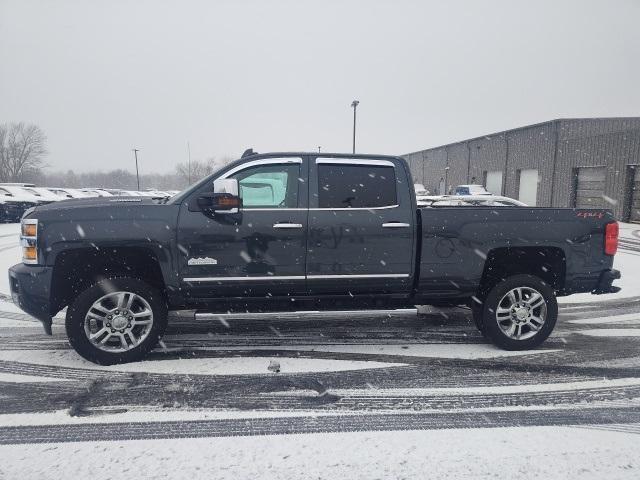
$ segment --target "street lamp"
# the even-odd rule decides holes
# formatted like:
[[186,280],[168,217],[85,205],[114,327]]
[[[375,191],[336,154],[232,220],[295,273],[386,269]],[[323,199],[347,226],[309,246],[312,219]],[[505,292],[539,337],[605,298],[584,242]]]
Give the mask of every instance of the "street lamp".
[[139,176],[138,161],[137,152],[140,150],[135,148],[133,149],[132,149],[134,153],[136,166],[137,187],[138,191],[140,191],[140,183]]
[[356,109],[360,102],[358,100],[354,100],[351,105],[352,108],[353,106],[353,149],[352,153],[356,154],[355,153],[356,133]]
[[190,146],[190,142],[187,142],[188,152],[188,184],[191,185],[191,157]]

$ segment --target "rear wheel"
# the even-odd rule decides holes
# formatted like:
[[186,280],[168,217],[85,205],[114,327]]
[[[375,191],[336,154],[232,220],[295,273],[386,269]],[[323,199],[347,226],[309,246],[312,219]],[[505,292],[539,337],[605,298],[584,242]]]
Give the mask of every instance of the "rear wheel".
[[83,291],[69,307],[66,318],[66,329],[70,344],[82,357],[95,363],[105,365],[130,362],[139,360],[152,350],[164,333],[167,323],[167,307],[163,297],[157,290],[139,279],[125,277],[102,280]]
[[523,274],[509,277],[495,285],[489,292],[484,302],[482,310],[482,320],[483,334],[496,345],[507,350],[521,350],[533,348],[541,344],[552,332],[556,322],[558,308],[553,289],[537,276]]

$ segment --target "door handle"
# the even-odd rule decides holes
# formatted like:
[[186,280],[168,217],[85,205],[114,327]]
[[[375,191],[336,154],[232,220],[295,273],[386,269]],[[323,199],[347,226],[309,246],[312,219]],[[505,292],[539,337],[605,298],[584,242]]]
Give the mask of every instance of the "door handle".
[[382,226],[384,228],[407,228],[411,226],[409,223],[397,222],[389,222],[387,223],[383,223]]
[[273,228],[280,229],[296,229],[301,228],[304,226],[302,224],[296,223],[292,223],[278,222],[273,225]]

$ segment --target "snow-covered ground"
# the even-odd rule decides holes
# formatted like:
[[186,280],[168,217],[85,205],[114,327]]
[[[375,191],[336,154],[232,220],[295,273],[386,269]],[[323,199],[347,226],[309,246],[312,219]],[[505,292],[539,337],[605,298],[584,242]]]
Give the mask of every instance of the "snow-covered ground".
[[405,364],[370,361],[361,361],[276,357],[253,357],[229,355],[224,357],[204,358],[180,358],[157,361],[144,361],[119,365],[107,366],[100,366],[87,361],[79,357],[73,350],[39,350],[35,352],[31,350],[11,350],[9,351],[0,351],[0,360],[23,362],[38,365],[56,365],[60,367],[81,368],[105,371],[157,373],[187,375],[248,375],[269,373],[268,367],[272,361],[277,362],[281,374],[308,372],[333,372],[379,368],[390,368],[396,366],[405,366]]
[[541,427],[412,431],[329,433],[223,438],[140,440],[112,442],[85,442],[66,444],[0,445],[0,478],[40,479],[89,478],[96,480],[119,478],[190,479],[206,478],[227,479],[369,479],[378,478],[401,479],[469,479],[489,478],[497,480],[529,479],[564,480],[569,479],[592,480],[637,479],[640,475],[639,425],[612,426],[605,428]]

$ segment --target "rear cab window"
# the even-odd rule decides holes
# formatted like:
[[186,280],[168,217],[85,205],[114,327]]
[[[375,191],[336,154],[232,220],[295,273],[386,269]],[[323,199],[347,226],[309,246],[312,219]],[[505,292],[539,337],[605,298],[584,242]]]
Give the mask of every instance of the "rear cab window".
[[317,159],[318,181],[318,207],[331,209],[344,208],[371,208],[392,207],[398,205],[395,168],[393,163],[387,161],[365,160],[346,160]]

